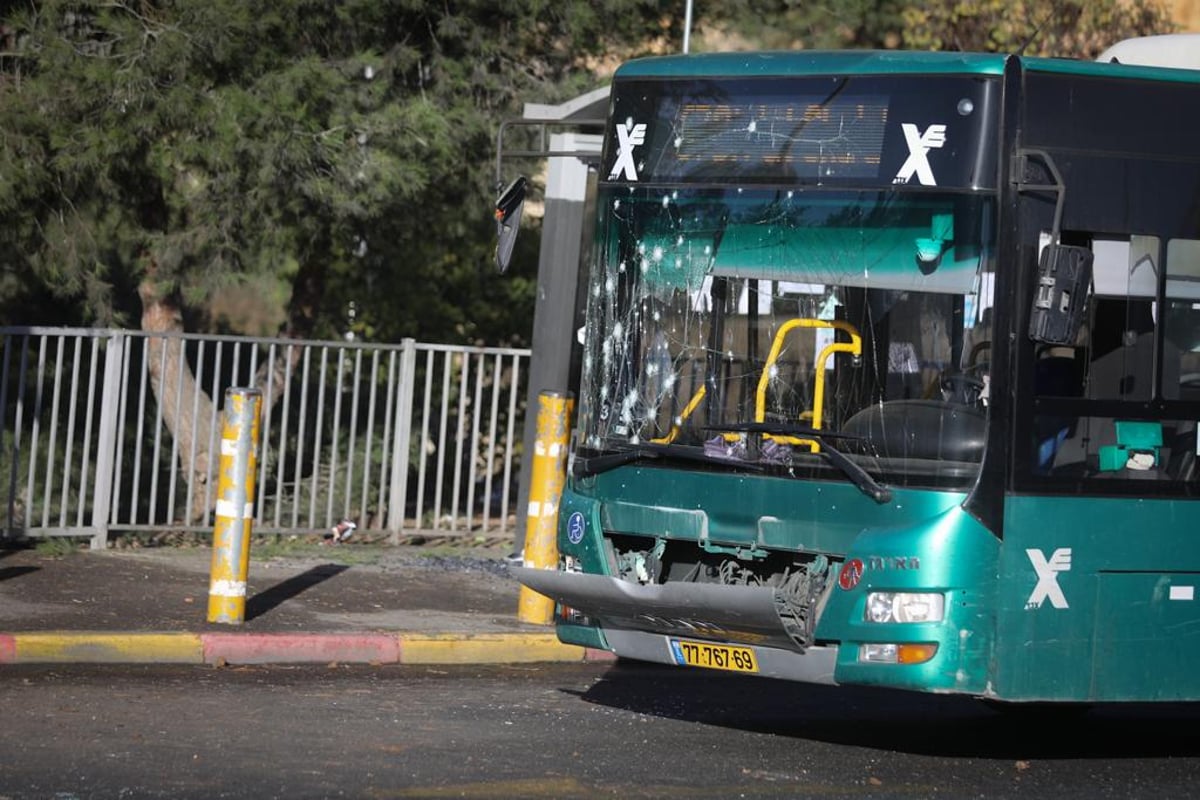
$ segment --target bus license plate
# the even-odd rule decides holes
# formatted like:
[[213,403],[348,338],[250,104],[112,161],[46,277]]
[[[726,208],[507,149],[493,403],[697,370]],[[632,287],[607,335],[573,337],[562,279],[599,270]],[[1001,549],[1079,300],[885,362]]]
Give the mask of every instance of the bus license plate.
[[685,640],[669,639],[674,662],[678,665],[701,667],[751,673],[758,672],[758,666],[754,651],[748,647]]

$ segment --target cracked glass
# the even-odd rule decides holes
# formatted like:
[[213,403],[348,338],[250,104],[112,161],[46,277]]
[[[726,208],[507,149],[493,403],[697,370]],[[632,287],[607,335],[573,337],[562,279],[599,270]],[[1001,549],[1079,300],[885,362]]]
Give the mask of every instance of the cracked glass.
[[[982,123],[974,119],[930,133],[942,111],[966,119],[981,100],[980,82],[951,81],[945,98],[920,101],[933,112],[918,114],[875,82],[857,92],[767,91],[753,83],[751,96],[707,81],[701,88],[635,85],[630,103],[618,91],[614,108],[628,108],[602,167],[586,321],[580,424],[583,456],[638,450],[657,459],[688,451],[716,468],[754,467],[843,481],[848,471],[820,456],[823,450],[840,450],[871,474],[900,485],[968,485],[979,472],[988,401],[994,195],[972,184],[982,158],[955,139]],[[958,149],[939,161],[922,148],[944,137]],[[725,109],[696,111],[698,94],[721,95]]]

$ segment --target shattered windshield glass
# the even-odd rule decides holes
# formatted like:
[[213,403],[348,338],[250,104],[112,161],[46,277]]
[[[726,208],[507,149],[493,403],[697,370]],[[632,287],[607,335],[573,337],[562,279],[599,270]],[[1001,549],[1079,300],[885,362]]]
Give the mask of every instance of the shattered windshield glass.
[[598,223],[590,277],[581,404],[582,454],[643,453],[658,457],[685,449],[704,456],[717,468],[774,465],[793,474],[807,466],[809,476],[845,480],[849,469],[821,456],[823,450],[846,454],[852,465],[895,484],[964,486],[975,478],[982,453],[988,394],[992,196],[960,191],[913,191],[902,186],[868,190],[743,187],[654,187],[602,184],[597,197]]
[[631,77],[614,83],[612,125],[601,160],[586,322],[577,475],[639,461],[686,462],[690,468],[747,470],[852,482],[867,495],[886,503],[889,484],[967,487],[980,471],[989,398],[990,309],[999,81],[985,76],[937,75],[754,75],[734,77]]

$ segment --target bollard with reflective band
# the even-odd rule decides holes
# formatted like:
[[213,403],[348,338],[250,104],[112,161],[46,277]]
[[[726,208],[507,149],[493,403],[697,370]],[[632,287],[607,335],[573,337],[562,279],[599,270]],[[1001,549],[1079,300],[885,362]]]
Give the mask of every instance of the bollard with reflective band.
[[212,622],[241,624],[244,620],[256,470],[256,445],[259,435],[261,393],[253,389],[230,388],[225,393],[224,422],[221,439],[207,621]]
[[[541,392],[538,399],[537,430],[531,472],[524,552],[524,566],[533,568],[556,569],[558,558],[556,535],[559,503],[565,482],[565,468],[569,437],[569,423],[573,402],[569,396],[553,392]],[[553,619],[554,601],[522,585],[520,590],[518,616],[521,621],[537,624],[549,624]]]

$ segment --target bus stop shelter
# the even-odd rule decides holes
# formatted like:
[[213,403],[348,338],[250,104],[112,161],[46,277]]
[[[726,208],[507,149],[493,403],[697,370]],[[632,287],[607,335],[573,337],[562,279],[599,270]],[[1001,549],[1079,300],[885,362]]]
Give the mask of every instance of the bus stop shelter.
[[[503,124],[497,141],[497,177],[500,181],[504,159],[519,158],[546,159],[544,206],[538,264],[526,416],[523,435],[523,454],[519,483],[517,533],[519,550],[523,541],[528,503],[531,457],[535,442],[537,398],[542,391],[573,393],[578,384],[579,348],[577,332],[582,325],[584,298],[580,277],[586,274],[583,245],[590,223],[588,186],[601,152],[603,127],[610,99],[607,85],[557,105],[526,103],[522,117]],[[507,147],[505,135],[515,127],[532,128],[538,135],[537,147],[520,149]]]

